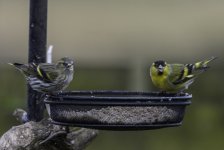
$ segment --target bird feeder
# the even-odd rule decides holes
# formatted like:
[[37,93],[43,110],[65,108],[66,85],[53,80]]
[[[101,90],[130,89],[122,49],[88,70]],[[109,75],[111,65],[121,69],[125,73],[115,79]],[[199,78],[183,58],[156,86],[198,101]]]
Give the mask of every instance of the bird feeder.
[[[52,123],[61,125],[82,127],[99,129],[118,130],[132,130],[155,129],[169,127],[180,126],[184,116],[186,106],[190,104],[191,95],[187,94],[174,94],[150,92],[112,91],[74,91],[70,92],[63,92],[57,95],[49,95],[45,100]],[[47,0],[30,0],[30,17],[29,26],[30,30],[29,35],[29,63],[35,62],[38,63],[46,62],[47,19]],[[28,120],[39,121],[43,119],[44,105],[41,98],[42,94],[35,91],[28,86]]]
[[153,92],[141,92],[119,91],[74,91],[72,92],[63,92],[56,96],[50,96],[44,101],[48,106],[49,110],[48,111],[53,123],[60,125],[83,127],[89,128],[109,130],[144,130],[157,129],[161,128],[168,127],[180,126],[182,122],[185,112],[186,106],[190,104],[190,100],[192,96],[188,94],[169,94]]

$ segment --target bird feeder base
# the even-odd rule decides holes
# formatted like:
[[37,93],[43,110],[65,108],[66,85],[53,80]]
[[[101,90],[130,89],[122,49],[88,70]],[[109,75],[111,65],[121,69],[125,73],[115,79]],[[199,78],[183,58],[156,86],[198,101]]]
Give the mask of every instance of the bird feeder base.
[[121,131],[129,131],[146,130],[151,130],[164,128],[171,127],[177,127],[182,125],[182,122],[178,123],[161,124],[144,125],[106,125],[102,124],[104,125],[98,124],[80,124],[76,123],[78,124],[70,123],[65,123],[53,121],[50,122],[57,125],[68,126],[72,126],[86,128],[95,129],[104,130]]

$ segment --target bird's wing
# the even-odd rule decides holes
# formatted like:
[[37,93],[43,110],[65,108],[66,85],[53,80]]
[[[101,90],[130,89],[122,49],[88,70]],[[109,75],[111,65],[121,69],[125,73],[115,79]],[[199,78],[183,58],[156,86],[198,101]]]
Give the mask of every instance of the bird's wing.
[[191,74],[190,73],[188,69],[185,65],[181,64],[172,64],[170,65],[171,71],[171,72],[169,76],[169,80],[171,83],[176,85],[185,83],[193,79],[194,77],[195,79],[195,75]]
[[38,74],[39,78],[40,78],[47,82],[52,82],[57,79],[60,75],[61,74],[61,70],[57,69],[57,66],[54,64],[43,63],[39,64],[36,68],[36,70]]
[[169,67],[170,68],[169,81],[173,83],[174,82],[180,79],[182,79],[184,67],[184,65],[180,64],[170,64]]

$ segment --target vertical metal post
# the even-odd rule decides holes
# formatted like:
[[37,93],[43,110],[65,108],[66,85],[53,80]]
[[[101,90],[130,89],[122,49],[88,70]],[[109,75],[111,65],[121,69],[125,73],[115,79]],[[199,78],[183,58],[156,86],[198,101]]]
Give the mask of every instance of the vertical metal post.
[[[29,57],[28,61],[29,63],[33,62],[38,63],[46,62],[46,54],[47,34],[47,8],[48,0],[30,0],[30,5],[29,32]],[[43,100],[40,99],[42,94],[35,91],[31,89],[31,88],[28,84],[28,119],[34,121],[39,121],[43,119],[44,105]]]

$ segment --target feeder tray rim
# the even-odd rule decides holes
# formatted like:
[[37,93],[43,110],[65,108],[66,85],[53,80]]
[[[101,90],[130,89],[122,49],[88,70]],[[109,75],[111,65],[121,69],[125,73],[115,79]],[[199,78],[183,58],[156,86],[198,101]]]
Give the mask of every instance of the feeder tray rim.
[[45,103],[50,104],[63,104],[67,105],[71,104],[82,105],[88,105],[90,106],[97,105],[106,106],[104,105],[113,106],[143,106],[174,105],[188,105],[192,102],[188,99],[192,99],[192,95],[188,94],[181,94],[184,96],[159,96],[160,93],[152,92],[141,92],[119,91],[113,91],[101,90],[99,91],[80,91],[64,92],[58,95],[49,96],[49,99],[45,99]]
[[59,101],[49,100],[45,100],[43,101],[47,104],[62,105],[76,105],[93,106],[125,106],[139,106],[143,107],[154,106],[174,106],[189,105],[192,103],[189,100],[184,102],[183,101],[177,102],[159,102],[140,102],[142,103],[136,102],[130,102],[130,100],[128,104],[128,101],[118,102],[101,101],[97,102],[91,101],[92,102],[88,101],[84,102],[78,101]]
[[[184,93],[177,95],[177,93],[169,93],[151,92],[134,91],[130,91],[112,90],[82,90],[78,91],[65,91],[56,95],[48,95],[53,98],[60,97],[64,97],[68,98],[72,97],[83,98],[89,98],[93,97],[99,99],[104,98],[108,95],[115,95],[110,97],[117,98],[119,95],[119,99],[123,98],[125,99],[128,97],[129,99],[139,99],[139,97],[132,97],[135,96],[142,96],[142,98],[146,98],[161,99],[169,98],[178,99],[190,99],[192,98],[192,94]],[[105,95],[105,96],[98,96],[100,95]],[[124,96],[129,95],[129,97],[128,96],[126,97]],[[117,94],[118,96],[116,96]],[[75,95],[76,94],[78,95]]]

